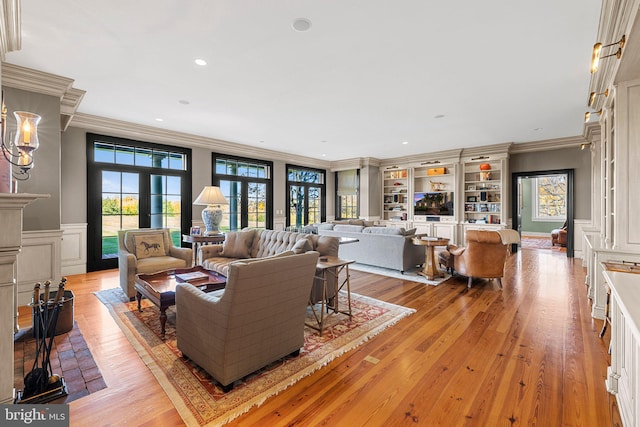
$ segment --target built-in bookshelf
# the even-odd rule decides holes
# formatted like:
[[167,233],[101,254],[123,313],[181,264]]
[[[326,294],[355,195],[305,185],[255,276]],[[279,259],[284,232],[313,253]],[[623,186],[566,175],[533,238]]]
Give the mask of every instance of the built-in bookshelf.
[[485,224],[499,225],[505,222],[503,213],[504,209],[503,202],[504,196],[503,163],[502,159],[492,159],[488,156],[479,156],[463,164],[464,170],[463,177],[464,195],[464,223],[480,225]]
[[409,189],[409,169],[395,166],[389,166],[383,172],[383,212],[382,219],[385,221],[406,221],[409,213],[409,204],[410,200]]
[[456,177],[456,164],[444,164],[428,162],[424,162],[421,166],[413,168],[413,191],[411,204],[414,221],[421,217],[430,217],[425,219],[434,220],[438,221],[444,217],[454,218],[455,213]]

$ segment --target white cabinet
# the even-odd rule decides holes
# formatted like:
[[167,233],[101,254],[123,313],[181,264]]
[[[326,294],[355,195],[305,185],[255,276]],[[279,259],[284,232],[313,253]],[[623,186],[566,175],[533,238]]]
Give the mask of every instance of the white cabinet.
[[640,319],[640,274],[604,271],[604,276],[611,290],[610,314],[611,318],[611,366],[607,369],[606,386],[608,391],[616,396],[622,420],[624,426],[636,426],[640,425]]

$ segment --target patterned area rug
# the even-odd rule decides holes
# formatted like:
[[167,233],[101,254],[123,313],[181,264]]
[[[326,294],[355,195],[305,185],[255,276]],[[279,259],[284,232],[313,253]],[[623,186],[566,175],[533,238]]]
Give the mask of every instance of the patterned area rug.
[[445,281],[451,277],[448,273],[444,273],[444,277],[433,280],[429,280],[425,277],[417,273],[417,270],[406,271],[403,273],[397,270],[355,263],[349,266],[350,269],[394,278],[402,280],[407,280],[415,282],[422,283],[433,286],[436,286]]
[[[237,382],[232,390],[225,394],[206,372],[190,362],[184,360],[176,347],[175,330],[175,311],[169,308],[165,342],[160,337],[159,310],[147,300],[143,300],[143,313],[137,312],[137,302],[129,302],[120,288],[96,292],[96,295],[107,308],[134,347],[160,383],[187,425],[223,425],[254,407],[261,405],[265,400],[326,365],[335,358],[355,348],[401,319],[415,312],[415,310],[395,305],[352,293],[352,320],[345,315],[333,315],[328,318],[322,337],[312,328],[305,327],[305,344],[299,356],[282,359],[261,370]],[[340,305],[347,301],[345,295],[340,293]],[[308,321],[314,315],[308,310]]]

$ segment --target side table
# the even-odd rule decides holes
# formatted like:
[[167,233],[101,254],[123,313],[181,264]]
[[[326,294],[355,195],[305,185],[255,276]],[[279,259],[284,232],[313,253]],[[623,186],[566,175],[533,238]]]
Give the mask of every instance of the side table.
[[[322,281],[323,285],[321,302],[321,306],[318,314],[314,306],[314,301],[309,300],[309,304],[315,318],[316,323],[306,323],[306,325],[319,331],[320,337],[322,335],[326,320],[330,315],[340,313],[348,315],[351,320],[352,315],[350,287],[350,283],[349,264],[356,262],[353,260],[346,260],[333,256],[321,256],[316,266],[316,277]],[[335,278],[335,290],[334,297],[332,302],[328,302],[327,293],[328,280],[331,275]],[[346,284],[347,302],[347,309],[340,309],[339,304],[339,292]],[[344,269],[345,275],[344,281],[340,282],[340,274]]]
[[226,235],[222,234],[210,236],[194,235],[186,235],[182,234],[182,242],[192,243],[193,261],[193,265],[196,266],[198,265],[198,261],[197,256],[198,250],[202,245],[211,244],[216,244],[223,243]]
[[437,267],[435,256],[435,246],[444,246],[448,245],[449,239],[447,238],[431,237],[414,237],[412,241],[414,245],[421,245],[426,246],[425,262],[421,271],[418,271],[419,274],[425,277],[429,280],[434,280],[435,278],[444,277],[444,275]]

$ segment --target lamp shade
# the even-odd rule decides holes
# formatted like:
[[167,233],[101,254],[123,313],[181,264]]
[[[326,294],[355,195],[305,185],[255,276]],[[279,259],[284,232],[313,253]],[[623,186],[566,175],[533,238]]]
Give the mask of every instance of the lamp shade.
[[228,202],[222,193],[219,187],[211,186],[206,186],[199,195],[193,203],[195,205],[217,205],[228,204]]

